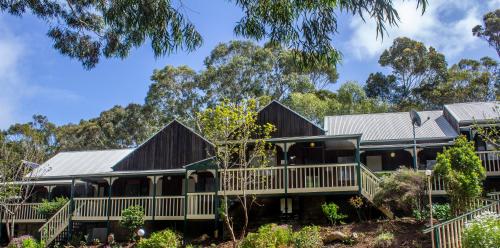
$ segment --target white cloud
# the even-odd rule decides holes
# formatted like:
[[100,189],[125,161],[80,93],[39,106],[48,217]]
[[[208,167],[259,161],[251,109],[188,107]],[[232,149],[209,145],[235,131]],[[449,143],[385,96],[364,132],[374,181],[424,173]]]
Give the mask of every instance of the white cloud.
[[[6,128],[13,123],[26,120],[23,116],[22,112],[24,103],[28,102],[35,97],[46,99],[54,99],[58,101],[71,101],[78,100],[79,96],[72,92],[62,89],[41,86],[31,82],[37,80],[30,80],[24,67],[28,63],[24,63],[29,57],[28,42],[21,37],[14,35],[0,18],[0,50],[0,129]],[[28,113],[30,115],[35,113]]]
[[367,19],[366,23],[362,21],[359,17],[352,17],[351,22],[349,26],[352,31],[352,35],[346,49],[358,59],[372,58],[380,55],[382,51],[391,45],[393,39],[401,36],[405,36],[423,42],[427,45],[435,47],[449,57],[455,57],[465,50],[473,48],[477,45],[477,38],[473,37],[471,30],[474,26],[481,23],[481,15],[487,10],[479,9],[477,2],[470,0],[459,1],[453,0],[434,0],[429,2],[429,6],[425,13],[421,16],[421,10],[416,10],[416,3],[408,1],[401,1],[395,2],[395,6],[402,21],[396,26],[387,28],[387,33],[382,41],[380,38],[376,39],[376,23],[371,19]]

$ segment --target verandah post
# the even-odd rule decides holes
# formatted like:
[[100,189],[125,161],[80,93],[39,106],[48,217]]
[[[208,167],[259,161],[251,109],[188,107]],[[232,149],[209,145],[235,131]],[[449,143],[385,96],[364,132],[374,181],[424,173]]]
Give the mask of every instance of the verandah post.
[[288,222],[288,194],[287,196],[288,190],[288,168],[287,170],[288,162],[288,150],[287,143],[284,143],[284,163],[285,161],[284,167],[285,171],[284,172],[284,181],[285,207],[285,221]]
[[187,224],[187,220],[188,202],[187,194],[188,190],[188,172],[186,169],[185,173],[184,188],[184,216],[183,235],[183,243],[186,244],[186,240]]
[[153,222],[155,220],[156,210],[156,202],[157,186],[157,175],[153,176],[153,200],[152,205],[153,203],[152,210],[152,218]]
[[216,165],[215,172],[215,178],[214,176],[215,183],[214,202],[213,201],[214,207],[214,228],[215,226],[214,233],[215,231],[214,236],[216,238],[218,238],[218,230],[219,212],[218,214],[219,201],[218,194],[219,188],[218,169],[218,165]]
[[72,219],[74,208],[74,200],[75,178],[73,178],[71,182],[70,195],[69,215],[68,226],[68,241],[70,241],[72,236],[73,223]]
[[360,153],[360,137],[357,137],[356,142],[356,153],[357,171],[357,177],[359,194],[363,193],[362,192],[362,188],[361,173]]
[[111,177],[109,177],[108,186],[108,191],[107,208],[107,235],[111,234],[110,233],[110,218],[111,206],[111,202],[112,188],[113,178]]

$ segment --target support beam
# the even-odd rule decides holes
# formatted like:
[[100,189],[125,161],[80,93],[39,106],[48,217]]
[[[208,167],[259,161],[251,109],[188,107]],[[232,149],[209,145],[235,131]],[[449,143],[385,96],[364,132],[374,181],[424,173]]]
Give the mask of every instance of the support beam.
[[151,180],[153,187],[153,199],[152,214],[152,218],[153,222],[155,220],[156,212],[156,203],[157,187],[157,183],[160,177],[156,176],[149,176],[147,177]]
[[75,183],[75,179],[73,178],[71,183],[70,194],[70,199],[69,214],[68,233],[68,241],[70,241],[72,237],[73,221],[72,219],[74,210],[74,199]]
[[183,241],[184,245],[186,245],[186,241],[187,223],[187,219],[188,203],[188,199],[187,195],[188,189],[188,182],[189,178],[187,169],[185,173],[184,188],[184,216],[183,235]]
[[284,143],[284,163],[285,161],[284,168],[285,166],[284,175],[285,178],[284,183],[284,187],[285,205],[285,221],[288,222],[288,168],[287,170],[288,164],[288,150],[287,143]]
[[110,219],[111,205],[112,187],[113,182],[118,178],[110,177],[109,178],[105,178],[105,179],[108,183],[108,192],[107,209],[107,221],[106,225],[107,231],[107,235],[111,234],[110,233]]
[[357,169],[357,178],[359,194],[363,193],[362,192],[362,187],[361,174],[361,170],[360,153],[360,137],[358,137],[356,141],[356,157]]

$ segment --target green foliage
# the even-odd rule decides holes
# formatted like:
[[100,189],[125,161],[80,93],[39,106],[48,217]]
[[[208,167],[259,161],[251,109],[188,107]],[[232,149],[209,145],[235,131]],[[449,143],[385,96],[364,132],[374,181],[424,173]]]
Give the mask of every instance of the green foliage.
[[45,243],[42,241],[38,242],[34,239],[33,238],[29,238],[24,240],[23,239],[22,248],[45,248]]
[[462,246],[465,248],[479,248],[500,247],[500,216],[494,213],[487,212],[466,223],[462,236]]
[[173,248],[177,247],[181,247],[182,242],[180,236],[173,231],[168,229],[162,231],[153,233],[149,238],[145,239],[141,239],[137,245],[138,248],[149,248],[166,247]]
[[292,242],[293,235],[291,229],[287,226],[279,226],[275,224],[268,224],[260,227],[256,233],[248,233],[247,237],[243,240],[241,244],[241,248],[269,248],[288,247]]
[[35,207],[35,211],[36,210],[38,214],[45,216],[45,218],[49,218],[62,208],[69,200],[68,198],[64,197],[57,197],[55,200],[49,201],[47,199],[43,199],[41,204]]
[[143,206],[132,206],[123,210],[122,213],[120,221],[120,225],[130,231],[130,236],[132,239],[135,237],[135,233],[140,227],[144,225],[144,217],[145,219],[144,211],[142,207]]
[[[201,34],[189,19],[182,2],[174,1],[68,1],[64,2],[54,1],[39,1],[24,0],[18,1],[0,0],[0,13],[4,12],[18,16],[32,14],[44,21],[50,26],[48,34],[54,41],[54,48],[64,55],[77,59],[88,69],[95,67],[101,57],[111,58],[116,57],[123,58],[127,57],[131,49],[139,47],[146,42],[150,43],[155,56],[166,55],[178,50],[192,51],[201,46],[203,41]],[[326,63],[336,65],[340,59],[340,54],[332,45],[332,38],[337,32],[337,12],[341,10],[351,14],[373,19],[377,25],[377,33],[383,36],[386,25],[397,25],[399,18],[392,1],[388,0],[370,1],[366,0],[358,1],[313,2],[295,1],[254,1],[229,1],[240,8],[243,15],[234,28],[235,33],[245,38],[250,38],[258,41],[267,40],[273,44],[281,44],[287,47],[293,47],[301,61],[300,65],[306,67],[313,64]],[[427,4],[427,0],[415,0],[423,12]]]
[[442,177],[447,186],[446,190],[450,198],[452,209],[457,212],[460,212],[465,210],[466,203],[480,196],[481,196],[483,190],[482,183],[486,176],[485,174],[485,170],[480,159],[475,152],[474,143],[466,140],[465,136],[461,136],[455,140],[455,144],[451,148],[446,148],[442,153],[438,153],[434,172]]
[[385,205],[391,208],[393,211],[398,210],[403,212],[404,214],[409,215],[414,211],[422,212],[425,199],[426,181],[425,175],[412,169],[404,168],[400,168],[395,172],[381,178],[380,188],[374,198],[375,205]]
[[496,49],[498,57],[500,54],[500,8],[485,14],[483,17],[483,26],[479,25],[475,26],[472,30],[473,35],[483,39],[488,42],[489,45]]
[[284,247],[307,248],[317,248],[322,247],[322,240],[319,232],[319,228],[315,226],[307,226],[296,232],[294,232],[289,226],[279,226],[275,224],[268,224],[260,227],[256,233],[249,233],[246,238],[242,240],[241,245],[242,248],[275,248]]
[[[446,221],[453,218],[454,216],[451,210],[451,208],[450,204],[446,203],[444,204],[434,204],[432,205],[433,213],[433,218],[438,220],[442,222],[442,221]],[[425,221],[429,219],[430,215],[428,208],[426,208],[422,211],[419,211],[415,209],[413,211],[413,217],[418,220],[423,221]]]
[[300,230],[293,233],[292,237],[293,241],[293,244],[295,248],[318,248],[323,247],[323,244],[321,236],[320,237],[319,227],[315,226],[306,226]]
[[377,248],[385,248],[392,247],[392,246],[394,239],[394,234],[390,232],[382,232],[375,238],[374,247]]
[[348,217],[348,216],[339,212],[340,211],[339,206],[332,202],[333,203],[324,203],[321,205],[322,209],[323,212],[327,219],[330,221],[331,225],[335,225],[339,223],[343,223],[342,220]]

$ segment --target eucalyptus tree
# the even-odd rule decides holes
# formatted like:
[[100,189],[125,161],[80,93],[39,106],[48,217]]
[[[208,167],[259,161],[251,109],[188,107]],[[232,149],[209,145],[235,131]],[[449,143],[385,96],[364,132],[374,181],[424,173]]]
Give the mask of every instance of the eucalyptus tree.
[[[99,0],[76,1],[72,0],[61,1],[53,0],[0,0],[0,11],[19,16],[30,14],[48,23],[49,29],[47,35],[53,39],[53,47],[63,54],[79,60],[86,69],[94,68],[102,57],[126,58],[131,50],[149,41],[155,56],[168,55],[178,50],[193,51],[202,45],[204,39],[195,25],[190,21],[185,1],[180,0],[176,1],[162,0],[123,0],[119,1]],[[376,0],[312,1],[292,0],[278,1],[232,0],[227,2],[241,8],[242,18],[235,24],[234,32],[241,37],[283,45],[289,48],[294,48],[303,59],[303,65],[327,62],[335,65],[340,59],[340,54],[333,44],[333,38],[337,32],[337,12],[341,11],[364,18],[374,19],[377,25],[377,33],[383,36],[386,26],[398,25],[399,17],[392,0]],[[427,0],[412,0],[423,13],[427,5]]]
[[498,56],[500,56],[500,8],[485,14],[483,17],[483,25],[479,25],[475,26],[472,30],[473,35],[483,39],[488,42],[488,44],[496,50]]

